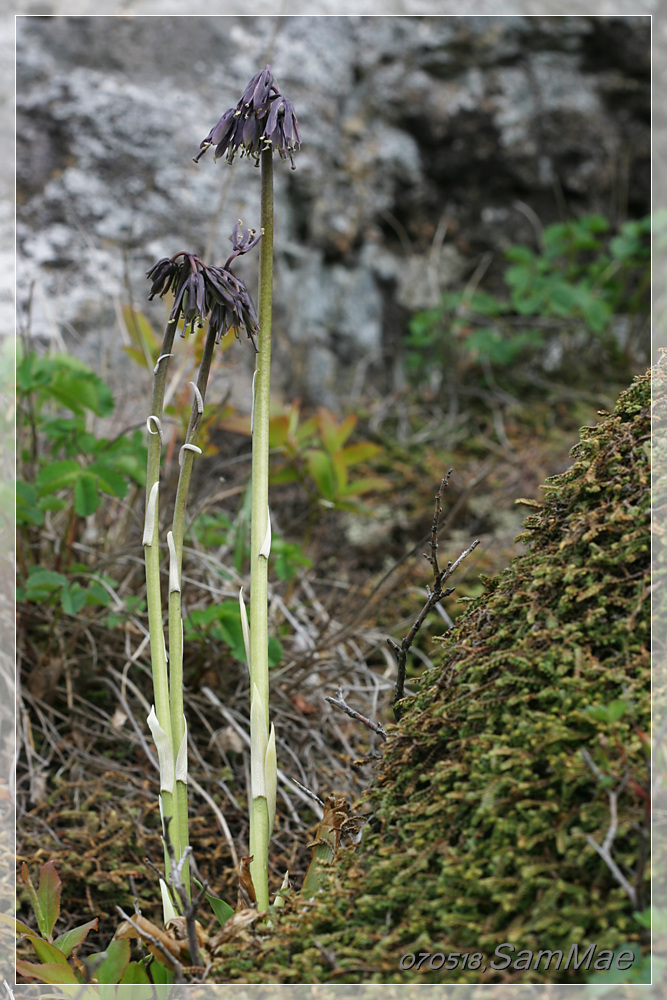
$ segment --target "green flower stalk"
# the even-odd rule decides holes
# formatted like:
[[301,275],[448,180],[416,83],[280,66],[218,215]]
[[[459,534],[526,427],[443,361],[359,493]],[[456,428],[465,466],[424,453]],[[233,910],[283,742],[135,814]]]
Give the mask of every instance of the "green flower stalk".
[[[183,631],[181,597],[181,576],[186,507],[194,459],[201,451],[197,442],[215,345],[229,329],[244,330],[255,346],[258,323],[254,305],[244,284],[229,270],[232,260],[253,248],[261,238],[238,222],[231,236],[233,251],[223,268],[207,266],[196,255],[182,252],[157,262],[147,275],[153,280],[149,298],[174,292],[174,303],[154,373],[152,410],[147,422],[149,435],[146,514],[144,535],[150,640],[155,703],[148,717],[148,723],[157,749],[160,772],[160,809],[164,828],[169,819],[169,834],[176,859],[182,859],[188,845],[187,764],[187,732],[183,696]],[[179,453],[180,470],[171,531],[167,534],[169,558],[168,619],[169,657],[165,645],[160,582],[160,560],[158,540],[158,510],[160,455],[163,438],[161,422],[168,365],[176,329],[182,318],[182,337],[188,328],[192,332],[208,320],[208,329],[196,384],[192,382],[194,397],[186,439]],[[163,887],[163,904],[167,920],[171,904]],[[187,859],[183,868],[184,883],[189,890]],[[168,876],[170,867],[169,854],[165,847],[165,871]]]
[[246,607],[240,594],[241,614],[250,676],[251,768],[249,853],[252,857],[250,868],[259,911],[268,910],[268,848],[275,817],[277,767],[274,728],[269,725],[268,611],[268,563],[271,541],[271,527],[268,499],[270,374],[273,277],[273,152],[291,162],[301,143],[294,107],[279,91],[268,65],[252,78],[235,108],[227,110],[201,144],[196,163],[212,145],[216,159],[222,156],[231,164],[237,152],[254,159],[261,171],[261,226],[263,236],[260,251],[258,352],[253,387],[252,434],[252,491],[250,620],[248,628]]

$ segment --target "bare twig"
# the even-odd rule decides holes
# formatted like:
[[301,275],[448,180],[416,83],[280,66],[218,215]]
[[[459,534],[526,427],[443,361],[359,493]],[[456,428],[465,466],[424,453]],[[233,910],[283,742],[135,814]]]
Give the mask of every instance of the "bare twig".
[[442,498],[452,472],[451,468],[441,481],[435,500],[434,514],[431,528],[430,551],[424,555],[431,565],[434,576],[433,590],[427,589],[427,601],[407,634],[400,644],[388,637],[387,642],[394,652],[397,660],[397,677],[393,702],[394,716],[397,722],[402,714],[399,704],[404,695],[407,657],[408,652],[418,632],[431,610],[442,600],[453,592],[455,588],[443,589],[443,585],[463,561],[479,545],[479,540],[475,540],[454,562],[449,562],[444,570],[440,569],[438,559],[438,531],[442,508]]
[[311,790],[302,784],[296,779],[292,777],[291,781],[306,793],[306,795],[313,799],[315,801],[323,808],[324,806],[324,801]]
[[370,729],[379,736],[382,740],[386,740],[387,734],[384,728],[380,723],[374,722],[361,714],[347,704],[343,695],[342,689],[339,687],[335,696],[326,696],[325,700],[346,714],[351,718],[361,723]]
[[[596,852],[605,863],[616,880],[626,893],[635,909],[637,908],[637,891],[623,874],[612,856],[612,849],[618,826],[618,816],[617,812],[618,798],[626,782],[625,777],[615,790],[607,790],[610,810],[610,824],[602,846],[597,843],[591,835],[586,835],[586,841]],[[582,749],[582,756],[599,781],[603,780],[604,776],[587,751]]]
[[170,862],[169,884],[178,896],[181,911],[185,920],[188,945],[192,964],[200,967],[199,945],[195,921],[204,892],[203,887],[197,896],[191,901],[183,880],[183,870],[186,861],[192,852],[192,848],[188,846],[184,849],[182,857],[176,862],[174,848],[169,833],[169,824],[172,817],[164,816],[164,841],[168,854]]
[[138,937],[143,941],[153,945],[166,959],[169,967],[174,967],[174,983],[186,983],[183,966],[174,955],[163,943],[144,928],[139,926],[121,907],[117,905],[116,910],[122,918],[130,924],[137,933]]

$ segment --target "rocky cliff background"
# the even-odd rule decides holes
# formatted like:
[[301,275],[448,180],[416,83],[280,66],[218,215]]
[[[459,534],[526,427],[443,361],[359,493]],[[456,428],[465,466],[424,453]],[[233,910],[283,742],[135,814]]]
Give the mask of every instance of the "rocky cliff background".
[[[410,314],[437,302],[441,293],[481,272],[491,287],[505,247],[519,241],[535,246],[544,224],[595,210],[617,221],[647,213],[650,187],[650,18],[646,16],[278,17],[18,17],[17,34],[18,291],[21,327],[40,339],[64,343],[100,370],[111,366],[131,402],[134,387],[120,346],[127,341],[120,308],[129,301],[162,327],[163,303],[147,304],[145,270],[158,258],[187,248],[218,264],[227,257],[227,236],[237,218],[254,227],[259,221],[259,174],[248,162],[214,163],[212,154],[193,164],[201,140],[225,109],[235,104],[250,76],[266,62],[297,109],[303,141],[295,172],[283,163],[277,171],[276,349],[274,385],[290,396],[341,407],[370,385],[382,392],[402,382],[401,345]],[[250,353],[238,350],[229,368],[226,390],[238,406],[246,405]],[[254,287],[254,262],[244,259],[238,271]]]

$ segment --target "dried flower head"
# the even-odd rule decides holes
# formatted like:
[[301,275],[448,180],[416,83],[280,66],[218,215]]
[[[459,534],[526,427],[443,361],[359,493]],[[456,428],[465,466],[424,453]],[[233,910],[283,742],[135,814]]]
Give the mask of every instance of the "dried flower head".
[[198,162],[209,147],[214,146],[216,159],[226,154],[227,163],[232,163],[237,151],[254,158],[257,165],[262,151],[268,149],[276,150],[282,159],[289,158],[294,170],[293,154],[300,148],[301,143],[294,106],[278,90],[268,65],[252,78],[235,108],[227,110],[200,145],[200,151],[193,161]]
[[152,281],[149,299],[153,299],[155,295],[164,296],[170,291],[174,293],[174,302],[169,318],[177,322],[183,318],[182,337],[189,326],[191,333],[208,319],[210,328],[215,332],[216,344],[230,328],[234,328],[238,338],[243,329],[257,351],[255,336],[259,329],[255,306],[244,282],[231,271],[230,264],[234,258],[247,252],[255,246],[262,237],[253,230],[246,230],[239,220],[230,237],[234,251],[223,266],[206,266],[197,255],[181,251],[172,257],[159,260],[146,274]]

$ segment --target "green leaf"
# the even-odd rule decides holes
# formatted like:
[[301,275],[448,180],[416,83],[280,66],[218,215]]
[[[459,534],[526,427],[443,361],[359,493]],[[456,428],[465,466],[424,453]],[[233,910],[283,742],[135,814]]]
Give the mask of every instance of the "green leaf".
[[0,923],[1,923],[9,927],[18,934],[22,934],[30,936],[34,936],[34,930],[22,921],[6,913],[0,912]]
[[79,583],[75,582],[64,587],[61,596],[61,604],[65,613],[69,615],[76,615],[83,607],[86,603],[87,592]]
[[81,985],[79,980],[69,965],[62,965],[58,963],[51,963],[39,964],[17,959],[16,966],[16,972],[27,978],[33,978],[48,984],[62,984]]
[[279,665],[283,658],[283,649],[281,644],[277,638],[270,636],[268,642],[268,658],[269,666],[272,667]]
[[81,944],[85,939],[90,930],[97,930],[98,926],[98,919],[97,917],[92,920],[69,930],[56,938],[53,943],[66,957],[70,956],[75,947]]
[[[228,903],[219,897],[205,890],[205,896],[212,908],[218,922],[223,925],[232,917],[235,911]],[[194,882],[201,891],[202,883],[193,877]]]
[[79,516],[84,517],[91,515],[99,506],[101,502],[96,477],[88,472],[81,472],[75,482],[74,494],[75,498],[75,511]]
[[346,446],[341,453],[346,465],[350,466],[359,462],[366,461],[375,456],[381,451],[381,447],[375,443],[369,442],[360,442],[355,444]]
[[378,492],[385,491],[390,488],[391,484],[389,481],[380,477],[366,477],[354,481],[348,484],[342,496],[348,497],[362,494],[368,492],[374,491]]
[[587,323],[592,330],[597,333],[602,333],[609,323],[612,315],[611,310],[607,304],[602,299],[595,297],[590,297],[583,307],[584,317]]
[[113,940],[105,951],[88,956],[86,963],[90,969],[94,978],[101,984],[115,984],[120,981],[129,963],[130,957],[130,942],[127,938],[120,940]]
[[335,492],[336,488],[334,471],[332,463],[329,455],[318,449],[309,449],[305,452],[309,472],[321,496],[331,501],[335,500]]
[[32,933],[25,936],[31,943],[40,962],[45,963],[53,962],[62,965],[68,965],[65,954],[54,944]]
[[59,354],[50,359],[53,376],[49,386],[49,392],[56,400],[76,414],[89,410],[99,416],[109,416],[114,410],[114,400],[109,386],[84,363],[74,356]]
[[85,604],[88,606],[97,606],[106,607],[111,603],[112,597],[105,588],[95,580],[89,584],[85,594]]
[[131,1000],[149,1000],[152,996],[152,988],[143,964],[139,962],[130,962],[125,971],[118,985],[147,985],[148,989],[145,991],[134,991],[131,995]]
[[29,524],[40,526],[44,523],[44,513],[37,505],[37,492],[33,485],[19,479],[16,485],[16,518],[17,524]]
[[120,472],[110,466],[100,461],[95,461],[89,465],[87,471],[99,477],[98,488],[111,495],[122,499],[127,493],[128,485],[125,476]]
[[29,575],[24,588],[24,596],[26,601],[39,602],[49,599],[52,594],[67,584],[67,578],[62,574],[37,566],[30,568]]
[[54,492],[61,489],[71,487],[76,481],[82,471],[81,467],[77,461],[70,459],[50,463],[40,469],[36,478],[36,483],[40,495]]
[[53,928],[58,918],[60,910],[60,892],[62,884],[52,861],[48,861],[41,867],[39,884],[37,892],[44,917],[46,930],[45,936],[51,938]]

